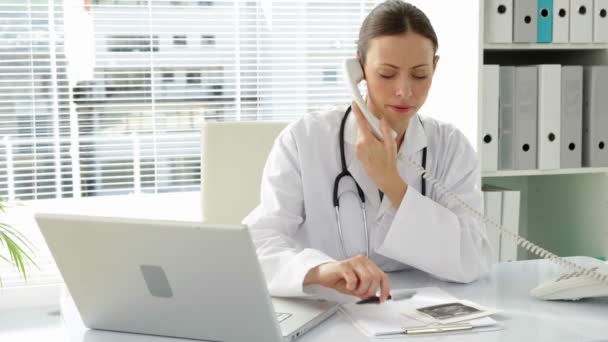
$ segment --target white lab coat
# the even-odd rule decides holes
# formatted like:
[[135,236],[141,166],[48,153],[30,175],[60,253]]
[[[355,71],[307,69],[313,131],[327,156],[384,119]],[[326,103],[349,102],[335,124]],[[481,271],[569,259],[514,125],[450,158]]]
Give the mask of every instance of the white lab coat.
[[[397,164],[400,175],[409,186],[399,208],[394,208],[387,196],[380,200],[378,189],[354,154],[357,132],[355,117],[350,113],[345,128],[345,152],[347,168],[365,192],[370,249],[370,259],[385,271],[395,271],[413,267],[445,280],[460,282],[471,282],[489,270],[491,263],[491,252],[484,225],[453,202],[446,203],[446,197],[438,193],[427,181],[425,198],[421,193],[421,178],[403,157],[410,154],[421,165],[423,147],[427,147],[426,169],[476,210],[482,209],[482,195],[477,185],[478,163],[475,152],[463,134],[454,127],[425,116],[417,115],[411,119],[403,144],[399,150]],[[276,140],[265,165],[261,185],[261,203],[243,221],[249,228],[272,296],[308,296],[302,284],[305,275],[311,268],[328,261],[345,259],[340,242],[332,196],[334,179],[341,171],[339,147],[339,127],[346,108],[337,108],[327,112],[306,115],[289,125]],[[363,229],[362,213],[356,196],[347,193],[340,201],[345,244],[348,257],[365,253],[365,235]],[[356,189],[351,180],[341,182],[339,194]],[[423,127],[417,117],[422,119]]]

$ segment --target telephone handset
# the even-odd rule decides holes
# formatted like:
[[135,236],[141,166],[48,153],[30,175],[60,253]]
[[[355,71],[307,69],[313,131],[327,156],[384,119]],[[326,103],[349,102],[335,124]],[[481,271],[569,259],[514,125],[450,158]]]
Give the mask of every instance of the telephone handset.
[[[568,260],[563,259],[558,256],[523,238],[491,220],[475,209],[470,206],[458,196],[450,192],[444,184],[431,175],[409,155],[407,160],[424,179],[449,199],[454,201],[460,206],[485,223],[486,227],[490,226],[500,232],[501,236],[505,236],[516,242],[516,244],[541,257],[552,261],[561,266],[574,271],[577,276],[582,277],[586,281],[571,282],[575,287],[579,287],[579,291],[575,291],[579,298],[574,298],[570,295],[572,291],[572,286],[565,292],[558,293],[552,292],[552,296],[538,295],[545,293],[544,289],[548,286],[550,282],[545,282],[531,292],[532,296],[542,299],[574,299],[599,296],[608,296],[608,266],[603,265],[601,273],[597,267],[586,268]],[[382,133],[378,120],[367,108],[358,88],[358,84],[363,78],[363,72],[358,59],[353,58],[344,60],[343,69],[346,81],[355,101],[370,124],[376,136],[382,140]],[[584,291],[583,286],[587,289],[592,284],[595,291]],[[393,138],[397,135],[393,130]]]
[[[372,128],[373,132],[378,139],[383,139],[383,134],[381,129],[379,120],[370,111],[367,107],[364,100],[359,91],[358,84],[363,80],[364,76],[362,67],[358,59],[355,58],[345,59],[343,66],[344,75],[354,100]],[[391,129],[392,138],[396,139],[396,133]]]

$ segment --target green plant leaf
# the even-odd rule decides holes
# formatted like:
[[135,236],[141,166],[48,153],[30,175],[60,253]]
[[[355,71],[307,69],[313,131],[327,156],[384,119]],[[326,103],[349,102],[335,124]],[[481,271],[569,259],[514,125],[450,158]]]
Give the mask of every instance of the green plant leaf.
[[[0,222],[0,247],[6,246],[10,259],[0,254],[0,259],[4,260],[18,269],[27,283],[27,275],[26,264],[30,264],[39,269],[38,265],[34,261],[30,255],[34,250],[30,241],[21,233],[9,225]],[[0,212],[4,212],[5,205],[4,200],[0,198]],[[3,287],[3,283],[0,277],[0,287]]]
[[21,252],[22,253],[23,252],[19,246],[11,240],[7,241],[7,248],[15,266],[16,266],[23,275],[25,281],[27,281],[27,276],[24,265]]
[[21,233],[16,230],[12,227],[8,225],[1,223],[0,224],[0,231],[3,231],[2,230],[6,233],[11,235],[18,240],[22,244],[27,247],[30,251],[33,251],[33,247],[31,247],[31,242]]
[[[38,265],[34,261],[22,247],[4,233],[0,233],[0,240],[4,240],[4,244],[5,243],[12,261],[11,263],[18,269],[23,276],[24,280],[27,281],[27,272],[25,266],[25,259],[34,266],[39,269]],[[3,259],[7,259],[4,256]]]
[[[7,244],[7,248],[8,248],[9,240],[14,247],[18,249],[22,256],[26,257],[29,261],[35,265],[35,263],[30,257],[28,252],[23,249],[23,247],[7,235],[3,233],[0,232],[0,236],[4,235],[3,236],[3,238]],[[33,248],[30,245],[29,241],[23,242],[23,240],[19,239],[18,238],[19,241],[25,248],[29,249],[29,252],[33,252]]]

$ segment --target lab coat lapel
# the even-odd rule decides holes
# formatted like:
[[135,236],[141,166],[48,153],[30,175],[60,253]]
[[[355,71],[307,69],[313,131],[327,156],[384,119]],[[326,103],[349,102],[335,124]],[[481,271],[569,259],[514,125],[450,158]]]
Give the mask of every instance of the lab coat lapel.
[[404,158],[408,156],[413,156],[415,161],[418,153],[424,148],[428,146],[427,137],[423,126],[420,120],[419,114],[417,114],[411,118],[410,123],[406,132],[404,143],[405,145],[400,148],[398,154],[398,160],[402,161],[400,167],[404,165],[408,165],[408,168],[412,168]]
[[[419,191],[421,191],[422,185],[421,177],[417,172],[416,168],[413,167],[408,160],[408,158],[412,158],[417,163],[421,165],[422,160],[422,150],[428,145],[427,138],[423,125],[421,124],[419,115],[412,117],[410,124],[408,127],[404,141],[405,146],[402,146],[397,155],[397,166],[400,174],[407,184],[413,187]],[[427,151],[427,167],[430,158]],[[427,183],[427,193],[429,187]]]
[[348,116],[345,128],[345,153],[347,168],[364,192],[367,205],[370,205],[374,207],[379,207],[380,201],[378,188],[372,179],[370,178],[360,162],[355,155],[355,147],[357,136],[357,130],[356,119],[352,113]]

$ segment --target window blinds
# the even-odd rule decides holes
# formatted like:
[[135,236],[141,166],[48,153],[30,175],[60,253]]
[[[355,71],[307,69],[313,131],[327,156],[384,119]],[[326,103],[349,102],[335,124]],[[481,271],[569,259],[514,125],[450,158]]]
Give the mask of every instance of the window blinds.
[[353,55],[360,22],[375,1],[277,1],[45,0],[4,0],[0,5],[0,195],[12,199],[29,199],[90,196],[136,192],[162,192],[197,189],[199,184],[198,128],[203,120],[265,120],[293,118],[327,106],[346,103],[349,97],[341,81],[340,60]]
[[[342,59],[354,56],[359,26],[365,16],[378,1],[353,0],[323,1],[260,1],[66,0],[0,0],[0,197],[21,200],[198,190],[200,180],[199,126],[205,120],[286,120],[330,106],[348,104],[350,97],[343,84],[340,68]],[[38,263],[44,265],[42,273],[58,275],[47,254]],[[19,283],[19,277],[5,276],[5,286]],[[42,284],[52,277],[40,277]]]

